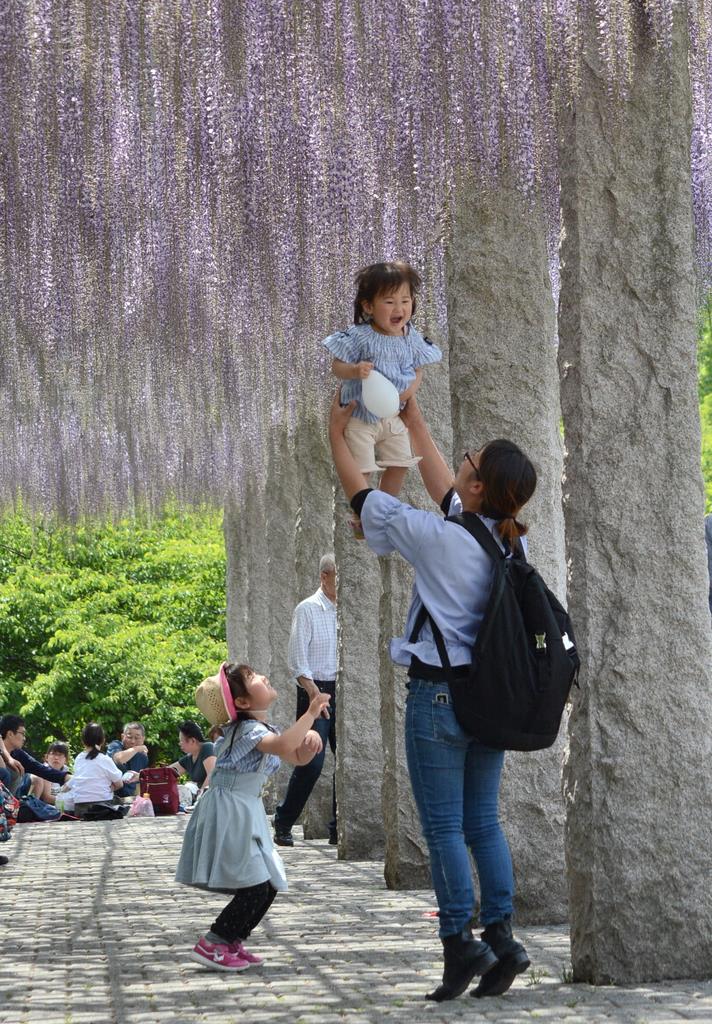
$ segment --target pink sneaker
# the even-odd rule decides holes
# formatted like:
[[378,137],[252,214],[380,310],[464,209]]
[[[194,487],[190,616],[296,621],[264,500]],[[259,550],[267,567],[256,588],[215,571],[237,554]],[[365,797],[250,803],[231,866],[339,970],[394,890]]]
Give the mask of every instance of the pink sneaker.
[[250,966],[250,962],[238,954],[232,945],[211,943],[202,936],[189,955],[195,961],[213,970],[237,972],[245,970]]
[[263,963],[263,958],[256,955],[248,951],[239,940],[231,944],[230,949],[242,959],[246,960],[251,965],[259,965]]

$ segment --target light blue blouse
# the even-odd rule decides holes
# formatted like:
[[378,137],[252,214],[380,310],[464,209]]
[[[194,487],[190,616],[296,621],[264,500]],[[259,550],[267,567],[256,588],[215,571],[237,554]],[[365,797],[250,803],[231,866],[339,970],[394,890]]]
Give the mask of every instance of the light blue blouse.
[[[478,542],[463,528],[430,511],[418,510],[379,490],[373,490],[367,495],[361,511],[361,519],[366,540],[376,554],[385,555],[397,550],[415,568],[415,579],[403,637],[391,639],[390,654],[396,664],[409,666],[413,654],[426,664],[439,667],[441,663],[429,623],[425,623],[416,642],[408,642],[423,602],[443,634],[451,666],[469,665],[472,658],[472,650],[481,624],[491,588],[494,568],[492,560]],[[454,493],[448,512],[449,516],[462,513],[461,499]],[[493,519],[481,516],[482,521],[492,533],[499,546],[503,548]],[[522,539],[526,552],[526,537]]]
[[[322,343],[335,358],[351,364],[366,360],[373,363],[376,370],[389,379],[401,394],[415,381],[416,369],[425,365],[438,362],[442,359],[442,352],[436,345],[424,337],[409,323],[406,336],[388,336],[380,334],[368,324],[351,325],[348,330],[331,334]],[[353,415],[367,423],[378,423],[378,418],[367,410],[361,400],[361,380],[346,380],[342,382],[341,397],[343,405],[355,399],[358,404]]]
[[[265,736],[280,732],[276,728],[254,719],[248,719],[225,727],[225,734],[215,745],[216,767],[243,773],[257,772],[264,755],[256,748]],[[270,776],[280,768],[280,757],[270,754],[261,770]]]

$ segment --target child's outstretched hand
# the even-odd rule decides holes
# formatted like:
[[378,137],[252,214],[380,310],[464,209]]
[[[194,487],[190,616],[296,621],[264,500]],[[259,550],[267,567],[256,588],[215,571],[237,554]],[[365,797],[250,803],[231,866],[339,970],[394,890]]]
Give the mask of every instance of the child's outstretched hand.
[[322,716],[323,711],[323,717],[329,718],[328,705],[332,697],[328,693],[318,692],[311,700],[309,706],[309,713],[316,719]]
[[355,379],[366,379],[374,368],[374,363],[367,361],[361,361],[353,365],[355,368]]

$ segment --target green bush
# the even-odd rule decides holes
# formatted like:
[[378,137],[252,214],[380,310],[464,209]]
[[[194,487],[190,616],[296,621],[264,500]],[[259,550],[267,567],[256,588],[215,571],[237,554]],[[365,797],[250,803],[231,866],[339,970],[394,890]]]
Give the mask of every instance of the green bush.
[[204,510],[190,514],[172,510],[152,522],[127,521],[76,528],[39,526],[19,511],[0,520],[0,710],[21,712],[28,722],[29,747],[40,757],[50,739],[65,738],[75,752],[81,748],[80,733],[86,721],[98,720],[109,738],[117,736],[124,721],[138,719],[145,725],[153,761],[176,758],[178,724],[183,718],[199,716],[192,700],[196,684],[225,658],[225,554],[220,513]]

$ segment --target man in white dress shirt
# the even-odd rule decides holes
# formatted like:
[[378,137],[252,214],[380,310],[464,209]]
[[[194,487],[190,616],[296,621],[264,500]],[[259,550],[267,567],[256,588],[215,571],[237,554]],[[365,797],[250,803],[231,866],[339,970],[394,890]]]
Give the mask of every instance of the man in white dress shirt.
[[[336,568],[333,553],[322,556],[319,564],[320,585],[315,593],[298,604],[293,615],[288,651],[288,662],[291,676],[297,683],[297,719],[305,712],[313,696],[319,691],[328,692],[332,699],[322,717],[314,722],[313,728],[322,737],[323,749],[308,765],[294,767],[284,799],[277,808],[274,819],[275,841],[280,846],[294,846],[291,830],[307,802],[322,770],[327,742],[335,756],[336,750],[336,722],[335,683],[337,667],[336,596]],[[335,784],[333,780],[332,819],[329,826],[329,842],[335,846],[337,838]]]

